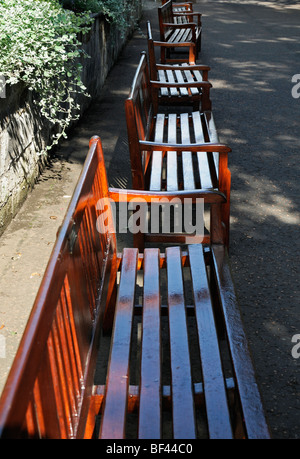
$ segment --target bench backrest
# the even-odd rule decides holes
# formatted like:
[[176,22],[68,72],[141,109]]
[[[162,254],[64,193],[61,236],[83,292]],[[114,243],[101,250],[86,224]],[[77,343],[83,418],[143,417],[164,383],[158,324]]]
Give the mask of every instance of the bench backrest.
[[99,329],[104,319],[110,322],[108,306],[114,292],[115,276],[116,246],[115,235],[109,232],[103,221],[100,203],[108,196],[107,182],[100,144],[91,142],[91,148],[77,186],[58,236],[27,325],[2,395],[0,406],[0,437],[53,438],[68,438],[81,437],[84,429],[85,412],[92,389]]
[[172,0],[170,0],[158,7],[158,15],[159,25],[161,40],[164,40],[168,31],[168,28],[163,25],[166,24],[174,24],[174,16],[173,11]]
[[[177,3],[174,4],[172,0],[172,5],[173,17],[176,22],[180,24],[181,23],[185,23],[190,22],[190,21],[189,17],[184,14],[187,13],[193,13],[193,3],[191,2]],[[162,0],[162,5],[166,4],[169,0]]]
[[146,54],[142,53],[140,61],[134,77],[129,96],[125,102],[125,107],[129,146],[130,152],[132,178],[133,184],[133,188],[140,190],[144,189],[144,174],[145,164],[147,160],[146,154],[141,154],[139,146],[139,140],[149,140],[153,129],[153,100]]
[[157,61],[155,53],[155,48],[151,25],[149,21],[147,23],[147,38],[148,48],[149,68],[150,78],[153,82],[154,81],[158,79],[157,70],[157,66],[156,68]]

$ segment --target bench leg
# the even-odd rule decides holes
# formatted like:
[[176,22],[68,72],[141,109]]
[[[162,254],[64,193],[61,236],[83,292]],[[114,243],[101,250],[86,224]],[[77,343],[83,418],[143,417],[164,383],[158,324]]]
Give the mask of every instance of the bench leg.
[[230,215],[230,201],[231,179],[231,173],[228,167],[228,157],[226,154],[220,153],[219,158],[219,187],[220,191],[224,193],[226,197],[227,201],[222,206],[222,211],[221,209],[222,214],[221,216],[225,231],[224,242],[227,247],[229,247]]
[[145,234],[144,234],[140,232],[136,234],[133,234],[133,245],[134,247],[139,249],[139,252],[143,252],[145,247]]
[[199,54],[201,52],[202,40],[202,33],[201,31],[198,41],[198,50]]
[[217,203],[219,204],[211,204],[210,225],[210,231],[211,243],[214,244],[225,244],[225,232],[223,223],[222,218],[222,205],[224,205],[225,204],[221,204]]
[[106,274],[107,278],[103,285],[103,291],[106,291],[106,302],[104,310],[103,319],[103,334],[110,333],[112,328],[115,312],[115,308],[117,291],[116,278],[117,278],[118,262],[115,252],[113,255],[108,255],[112,257],[111,260],[110,269],[108,273]]
[[230,202],[227,202],[223,204],[222,209],[222,220],[224,227],[224,243],[229,249],[229,244],[230,224]]
[[210,91],[204,88],[203,87],[202,98],[202,108],[201,106],[202,111],[211,111],[212,107],[210,96]]

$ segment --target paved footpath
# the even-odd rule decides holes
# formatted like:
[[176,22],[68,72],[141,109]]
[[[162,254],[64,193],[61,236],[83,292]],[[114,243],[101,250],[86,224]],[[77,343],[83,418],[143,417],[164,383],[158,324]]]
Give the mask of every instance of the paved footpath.
[[[300,438],[300,360],[292,356],[292,336],[300,334],[299,287],[299,235],[300,213],[299,167],[298,154],[300,147],[299,125],[300,99],[292,98],[292,77],[300,72],[300,6],[291,1],[197,0],[193,9],[203,13],[203,46],[200,61],[211,66],[210,79],[213,85],[212,95],[213,109],[220,141],[231,145],[230,166],[232,174],[231,241],[230,258],[241,309],[273,438]],[[159,1],[144,0],[144,15],[139,28],[127,45],[108,77],[101,97],[92,104],[89,111],[59,149],[20,211],[0,240],[0,393],[4,384],[55,240],[57,230],[63,218],[85,158],[90,137],[96,134],[102,136],[110,184],[123,187],[131,186],[129,158],[124,105],[141,51],[146,50],[145,21],[150,18],[155,37],[158,37],[157,8]],[[119,249],[125,241],[119,240]]]

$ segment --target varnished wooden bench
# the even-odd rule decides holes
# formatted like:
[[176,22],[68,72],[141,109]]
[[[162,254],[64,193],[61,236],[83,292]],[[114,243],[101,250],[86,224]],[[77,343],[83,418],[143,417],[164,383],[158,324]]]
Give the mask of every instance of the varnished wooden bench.
[[[195,244],[183,251],[178,247],[168,248],[164,253],[152,248],[139,253],[136,248],[125,248],[121,254],[117,252],[111,202],[145,197],[146,193],[108,188],[101,142],[96,136],[90,143],[90,149],[51,256],[18,351],[1,398],[0,409],[0,438],[45,438],[106,438],[111,439],[136,438],[268,438],[269,434],[230,274],[225,248],[221,245],[204,246]],[[160,193],[147,193],[148,199]]]
[[[175,5],[173,2],[172,5],[174,16],[174,21],[178,23],[180,23],[189,22],[188,15],[189,13],[193,13],[193,4],[192,2],[178,3],[176,1]],[[169,0],[162,0],[162,5],[164,5]]]
[[[229,236],[230,190],[231,176],[228,166],[228,157],[229,147],[219,143],[218,137],[212,112],[208,111],[204,112],[197,111],[193,112],[169,113],[157,112],[154,106],[156,102],[153,96],[153,88],[160,88],[166,84],[162,82],[150,81],[146,54],[143,52],[135,75],[130,92],[125,104],[133,188],[148,191],[167,191],[185,190],[190,191],[199,189],[209,192],[209,197],[206,201],[216,205],[211,205],[211,232],[214,242],[224,243],[228,246]],[[166,241],[166,237],[171,241],[188,241],[191,235],[177,234],[160,235],[146,234],[140,242],[136,238],[136,246],[143,247],[145,241]],[[181,87],[181,83],[173,83],[174,87]],[[210,237],[208,233],[205,237],[208,243]],[[220,203],[220,193],[223,197],[223,203]],[[211,86],[207,81],[201,84]]]
[[[174,12],[172,0],[169,0],[158,8],[158,17],[160,33],[160,40],[169,43],[173,44],[173,50],[176,51],[182,42],[191,42],[195,44],[195,60],[196,60],[201,49],[201,37],[202,31],[201,14],[192,12],[182,14],[178,12]],[[170,56],[170,49],[169,49],[165,56]],[[184,51],[179,48],[179,52]]]
[[[153,101],[157,100],[156,112],[158,105],[192,105],[194,110],[199,110],[204,111],[211,110],[212,106],[210,96],[210,92],[211,84],[208,80],[208,74],[210,67],[206,65],[196,65],[193,60],[194,52],[189,53],[191,57],[186,63],[184,59],[182,64],[173,64],[169,62],[165,64],[158,63],[155,51],[157,47],[160,51],[171,45],[167,43],[154,40],[150,21],[147,21],[148,50],[150,78],[152,81],[165,82],[165,86],[161,87],[155,87]],[[192,43],[182,43],[183,47],[188,46],[194,49],[195,45]]]

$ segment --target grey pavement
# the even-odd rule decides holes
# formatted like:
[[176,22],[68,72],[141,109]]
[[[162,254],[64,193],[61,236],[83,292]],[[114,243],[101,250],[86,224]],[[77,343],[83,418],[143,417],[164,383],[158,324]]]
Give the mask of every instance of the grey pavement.
[[[297,353],[292,353],[294,336],[300,334],[299,287],[299,246],[300,202],[298,153],[300,148],[299,122],[300,100],[292,97],[292,77],[300,72],[300,5],[291,1],[197,0],[194,10],[203,13],[203,33],[202,50],[199,61],[211,66],[210,79],[213,85],[211,96],[220,141],[232,147],[229,164],[232,175],[230,256],[233,277],[265,407],[273,438],[295,439],[300,437],[300,359]],[[145,0],[143,18],[138,29],[123,51],[108,77],[101,96],[93,102],[88,111],[58,150],[20,211],[0,240],[0,345],[5,343],[5,349],[0,347],[0,391],[2,390],[56,237],[56,232],[63,218],[85,158],[90,137],[98,134],[102,139],[110,184],[126,188],[131,186],[130,168],[124,106],[141,51],[147,49],[145,21],[150,18],[155,37],[158,37],[157,7],[160,2]],[[125,241],[118,239],[120,248]]]

